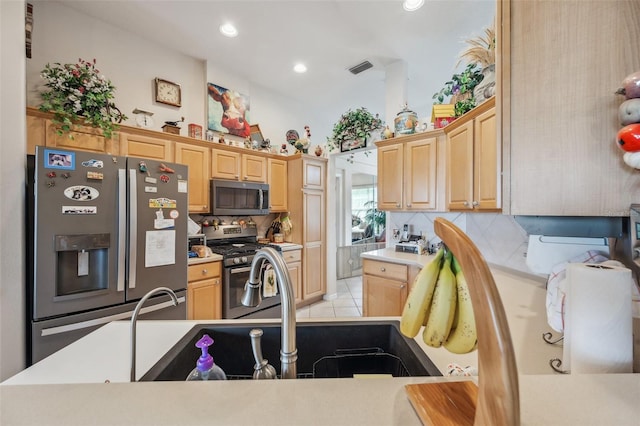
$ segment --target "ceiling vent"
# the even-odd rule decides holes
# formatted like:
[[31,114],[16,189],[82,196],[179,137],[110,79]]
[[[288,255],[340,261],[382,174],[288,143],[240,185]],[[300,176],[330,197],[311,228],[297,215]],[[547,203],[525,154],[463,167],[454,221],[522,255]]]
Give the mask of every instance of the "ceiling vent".
[[355,75],[373,67],[373,66],[370,62],[365,60],[365,61],[361,63],[350,68],[349,69],[350,72]]

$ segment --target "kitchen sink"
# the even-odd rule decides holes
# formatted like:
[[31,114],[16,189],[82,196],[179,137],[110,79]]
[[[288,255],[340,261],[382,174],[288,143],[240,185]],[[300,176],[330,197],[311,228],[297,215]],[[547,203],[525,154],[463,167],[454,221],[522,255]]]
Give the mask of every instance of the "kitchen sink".
[[[298,378],[330,378],[351,377],[355,375],[380,374],[396,377],[407,376],[441,376],[440,372],[413,339],[406,338],[399,332],[399,320],[379,321],[303,322],[296,325],[296,340],[298,351],[297,370]],[[183,381],[194,367],[201,352],[194,344],[206,333],[215,340],[209,351],[216,363],[224,370],[228,379],[252,379],[254,362],[249,334],[251,329],[258,328],[263,329],[262,344],[263,355],[280,375],[280,324],[243,323],[225,325],[202,324],[195,326],[160,359],[140,380],[145,381]]]

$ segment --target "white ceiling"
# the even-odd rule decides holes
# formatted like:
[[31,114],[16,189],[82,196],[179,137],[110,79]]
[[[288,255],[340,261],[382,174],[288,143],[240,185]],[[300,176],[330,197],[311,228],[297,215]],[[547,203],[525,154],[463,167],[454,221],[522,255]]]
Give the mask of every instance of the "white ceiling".
[[[482,33],[483,29],[491,24],[495,14],[495,0],[426,0],[426,5],[414,13],[404,12],[400,0],[232,0],[167,0],[163,1],[145,0],[116,1],[88,0],[61,0],[65,5],[193,57],[213,61],[250,82],[297,100],[301,100],[320,110],[342,112],[348,108],[365,106],[374,111],[385,112],[384,67],[398,60],[406,61],[409,79],[407,89],[409,106],[423,116],[430,112],[432,97],[452,75],[458,54],[464,47],[463,39]],[[230,39],[222,36],[217,29],[226,20],[233,22],[239,30],[239,36]],[[375,67],[353,76],[347,69],[368,59]],[[309,70],[304,74],[295,74],[291,68],[298,61],[304,62]]]

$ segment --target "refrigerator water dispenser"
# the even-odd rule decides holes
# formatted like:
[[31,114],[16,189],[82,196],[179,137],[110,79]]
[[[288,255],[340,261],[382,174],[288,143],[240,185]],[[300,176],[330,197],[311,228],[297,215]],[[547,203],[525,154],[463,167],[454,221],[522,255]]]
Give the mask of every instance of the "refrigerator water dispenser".
[[108,289],[108,277],[110,238],[110,234],[55,235],[55,250],[57,255],[56,276],[56,298],[82,295],[87,292]]

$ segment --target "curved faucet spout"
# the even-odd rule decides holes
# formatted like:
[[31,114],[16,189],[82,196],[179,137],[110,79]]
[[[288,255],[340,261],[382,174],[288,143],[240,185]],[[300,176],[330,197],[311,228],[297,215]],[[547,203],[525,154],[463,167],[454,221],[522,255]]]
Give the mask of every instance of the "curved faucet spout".
[[152,296],[158,293],[167,293],[171,298],[174,306],[178,306],[178,300],[176,294],[170,289],[166,287],[158,287],[145,294],[139,302],[138,302],[131,318],[131,365],[130,382],[136,382],[136,333],[137,319],[140,311],[144,303]]
[[260,291],[261,283],[261,273],[264,262],[268,262],[272,265],[276,275],[277,286],[281,295],[281,309],[282,313],[281,334],[281,377],[285,379],[296,378],[297,374],[296,364],[297,360],[296,335],[296,321],[295,296],[286,264],[282,256],[274,248],[264,247],[257,251],[252,262],[249,280],[245,286],[245,291],[242,298],[243,306],[257,306],[261,301]]

